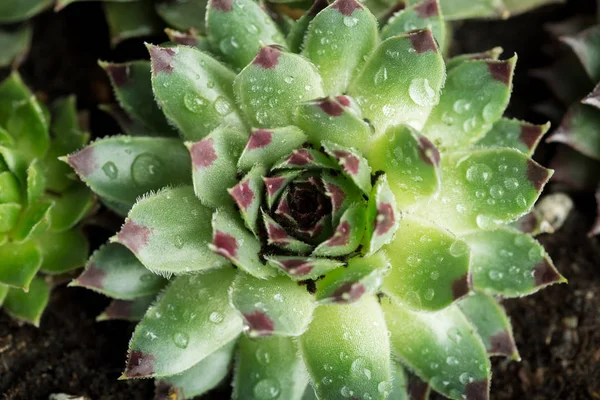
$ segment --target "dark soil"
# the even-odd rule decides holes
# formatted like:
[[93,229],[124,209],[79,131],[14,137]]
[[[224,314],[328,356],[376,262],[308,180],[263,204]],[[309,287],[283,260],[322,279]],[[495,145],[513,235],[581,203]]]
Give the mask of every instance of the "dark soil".
[[[523,360],[519,363],[495,358],[491,398],[499,400],[515,399],[600,399],[600,240],[585,237],[595,215],[592,198],[578,195],[574,212],[560,231],[540,238],[569,284],[551,287],[529,297],[504,301],[512,320],[516,340]],[[0,312],[0,393],[3,399],[46,400],[52,392],[84,395],[94,400],[149,399],[153,398],[153,383],[148,380],[116,381],[123,368],[128,341],[135,325],[124,322],[94,322],[95,318],[108,303],[108,299],[86,290],[61,286],[53,292],[50,305],[43,317],[40,329],[16,323]],[[111,96],[107,80],[95,62],[99,58],[119,61],[145,56],[140,41],[128,41],[111,50],[100,5],[94,3],[73,4],[57,16],[49,13],[36,18],[34,43],[29,60],[20,69],[26,80],[37,91],[50,99],[70,93],[77,94],[81,109],[91,109],[91,130],[95,138],[118,132],[114,122],[95,109],[98,103],[106,102]],[[575,13],[594,13],[594,1],[581,0],[550,7],[506,21],[465,23],[455,32],[460,52],[472,52],[502,46],[507,57],[518,51],[519,59],[513,96],[508,114],[539,123],[545,122],[545,117],[532,111],[533,106],[552,96],[544,84],[528,75],[531,70],[546,66],[552,61],[542,50],[554,43],[541,27],[545,22],[558,21]],[[99,244],[110,234],[99,229],[89,228],[94,246]],[[551,146],[543,146],[536,158],[545,164],[553,151]],[[228,384],[213,394],[209,398],[228,399]]]

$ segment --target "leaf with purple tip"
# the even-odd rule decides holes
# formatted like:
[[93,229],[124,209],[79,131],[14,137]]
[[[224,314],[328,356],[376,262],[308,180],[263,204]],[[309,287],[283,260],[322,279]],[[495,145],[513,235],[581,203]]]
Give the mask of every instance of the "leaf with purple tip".
[[487,132],[480,139],[475,142],[475,146],[490,148],[514,148],[531,157],[543,135],[547,132],[550,127],[550,122],[543,125],[536,125],[514,119],[502,118],[493,124],[492,129]]
[[259,163],[269,169],[273,164],[299,147],[307,140],[306,135],[297,126],[289,126],[271,129],[253,129],[242,154],[238,162],[239,169],[246,171],[250,170],[255,164]]
[[205,14],[207,6],[207,0],[189,0],[184,2],[178,1],[163,1],[154,3],[156,12],[159,16],[171,26],[181,30],[194,29],[204,32],[205,26]]
[[498,60],[503,51],[502,47],[495,47],[489,50],[476,53],[459,54],[453,57],[446,61],[446,71],[449,72],[456,67],[465,63],[465,62],[477,60]]
[[321,257],[332,257],[343,256],[351,253],[357,249],[363,237],[365,230],[366,217],[364,208],[354,205],[348,208],[341,217],[339,222],[334,232],[331,237],[317,246],[311,255]]
[[130,343],[129,356],[123,378],[158,377],[168,376],[180,373],[192,367],[237,337],[242,332],[242,321],[235,310],[228,303],[228,289],[235,277],[235,271],[231,268],[222,268],[199,275],[179,276],[172,281],[157,301],[146,313],[143,319],[137,326]]
[[198,34],[197,30],[191,29],[183,32],[167,28],[166,27],[165,32],[169,36],[170,41],[178,45],[183,45],[187,46],[194,47],[204,52],[210,52],[210,46],[208,40],[205,36]]
[[228,193],[232,198],[237,206],[247,228],[251,230],[258,238],[258,232],[260,207],[263,201],[264,185],[263,177],[265,176],[267,169],[261,164],[255,164],[249,172],[234,186],[228,189]]
[[321,141],[325,152],[335,159],[343,173],[353,181],[365,194],[369,194],[372,188],[371,183],[371,168],[368,161],[358,152],[352,148],[346,148],[335,143],[327,141]]
[[560,39],[569,46],[577,56],[588,74],[594,82],[598,82],[600,79],[600,54],[598,51],[600,44],[600,26],[596,25],[574,35],[566,35],[561,37]]
[[600,123],[600,110],[594,107],[583,104],[576,104],[571,106],[560,125],[547,140],[549,142],[556,142],[566,144],[584,155],[599,160],[600,158],[600,135],[598,135],[597,128]]
[[265,185],[265,191],[267,202],[268,208],[271,209],[275,203],[279,198],[282,192],[287,188],[288,184],[294,180],[302,172],[299,170],[293,170],[291,171],[284,171],[268,177],[263,178]]
[[301,170],[310,169],[338,169],[337,165],[329,158],[322,153],[316,150],[308,148],[301,148],[292,151],[289,155],[283,157],[280,161],[276,162],[272,169],[303,169]]
[[356,204],[364,204],[363,192],[357,187],[351,179],[341,175],[335,175],[324,171],[321,178],[326,195],[331,199],[332,219],[333,225],[338,225],[341,218],[349,207]]
[[378,251],[384,245],[389,243],[392,239],[398,227],[398,222],[402,217],[397,210],[395,197],[388,184],[386,175],[384,174],[379,176],[371,193],[366,213],[366,228],[365,235],[363,239],[364,251],[367,254],[372,254]]
[[50,293],[50,289],[49,284],[40,277],[35,277],[31,282],[28,292],[12,288],[7,293],[3,303],[4,310],[10,315],[18,319],[23,320],[34,325],[34,326],[39,327],[41,316],[49,301]]
[[140,297],[130,300],[122,300],[116,299],[112,300],[106,309],[101,314],[96,317],[97,322],[103,321],[122,320],[136,322],[141,321],[150,305],[156,300],[156,295],[150,295],[148,296]]
[[114,46],[125,40],[133,38],[155,35],[161,32],[163,24],[155,13],[152,0],[142,0],[140,1],[114,2],[113,1],[105,2],[103,6],[111,37],[111,44]]
[[344,263],[337,260],[322,258],[291,256],[264,256],[270,265],[280,270],[292,279],[296,281],[314,279],[344,265]]
[[297,254],[309,254],[313,248],[313,246],[303,242],[288,234],[284,228],[266,213],[262,211],[263,221],[267,235],[267,244],[276,246],[284,250],[290,251]]

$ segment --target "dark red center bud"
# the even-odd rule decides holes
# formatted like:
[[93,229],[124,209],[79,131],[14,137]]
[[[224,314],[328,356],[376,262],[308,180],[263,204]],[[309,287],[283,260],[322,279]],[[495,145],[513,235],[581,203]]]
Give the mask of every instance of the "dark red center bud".
[[297,222],[300,229],[304,230],[308,230],[314,227],[325,215],[330,214],[332,210],[331,206],[331,202],[322,189],[313,182],[303,182],[290,185],[290,191],[288,196],[288,200],[291,215]]

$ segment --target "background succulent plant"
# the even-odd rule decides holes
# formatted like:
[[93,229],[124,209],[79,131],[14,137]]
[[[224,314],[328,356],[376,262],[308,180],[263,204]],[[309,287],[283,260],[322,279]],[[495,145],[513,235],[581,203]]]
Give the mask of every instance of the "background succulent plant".
[[[438,2],[428,0],[402,10],[378,32],[377,20],[369,10],[354,0],[316,3],[285,35],[260,6],[249,0],[209,1],[206,14],[207,41],[198,47],[178,45],[148,45],[151,61],[103,65],[110,77],[121,108],[111,107],[128,136],[101,139],[65,159],[106,205],[127,218],[120,232],[92,256],[83,274],[73,282],[116,299],[99,318],[141,319],[133,336],[124,378],[156,377],[158,396],[188,398],[207,392],[225,378],[235,357],[233,398],[268,399],[377,399],[406,397],[409,384],[404,367],[425,381],[412,384],[426,395],[430,387],[452,399],[488,399],[490,376],[489,354],[518,358],[508,319],[496,298],[523,296],[551,283],[564,281],[537,240],[511,226],[532,207],[552,173],[529,158],[547,127],[501,117],[509,100],[516,57],[500,62],[497,51],[459,56],[444,62],[438,43],[446,41]],[[415,31],[403,32],[409,20]]]
[[58,100],[52,104],[49,111],[27,88],[18,74],[14,72],[0,84],[0,302],[8,313],[18,318],[37,325],[47,303],[53,276],[67,272],[84,264],[88,254],[88,241],[76,225],[90,210],[93,204],[93,195],[85,185],[71,178],[69,168],[58,160],[59,155],[79,148],[87,143],[88,135],[80,131],[73,97]]

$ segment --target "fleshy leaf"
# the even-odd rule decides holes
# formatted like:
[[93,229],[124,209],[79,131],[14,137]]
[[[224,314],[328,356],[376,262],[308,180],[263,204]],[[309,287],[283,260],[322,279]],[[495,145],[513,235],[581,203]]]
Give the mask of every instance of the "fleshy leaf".
[[11,66],[18,66],[24,59],[28,53],[31,42],[33,30],[31,26],[27,24],[23,24],[15,29],[0,29],[0,46],[3,50],[3,54],[0,57],[0,68]]
[[18,221],[22,208],[21,204],[10,202],[12,203],[8,203],[0,204],[0,233],[5,233],[11,231],[16,225]]
[[172,42],[179,45],[183,45],[193,47],[206,52],[210,51],[210,46],[208,40],[205,36],[199,35],[197,31],[193,29],[182,32],[167,28],[166,27],[165,32],[171,41]]
[[369,54],[378,45],[377,21],[370,11],[356,0],[337,0],[324,10],[320,11],[310,24],[304,40],[303,54],[316,66],[323,80],[323,86],[326,94],[335,96],[344,93],[353,75],[361,68]]
[[[222,268],[199,275],[180,276],[174,279],[166,289],[156,303],[149,309],[144,318],[137,326],[130,344],[130,352],[123,378],[150,377],[161,377],[180,373],[190,368],[237,337],[242,330],[242,320],[228,302],[228,289],[235,276],[235,271],[231,268]],[[188,293],[192,296],[181,296]]]
[[[189,369],[180,374],[164,378],[157,382],[157,392],[163,393],[166,391],[164,400],[173,399],[172,393],[183,398],[190,398],[202,395],[215,387],[222,381],[223,381],[229,372],[229,366],[232,360],[236,341],[232,341],[214,352],[198,363]],[[156,400],[164,398],[161,397]]]
[[132,300],[120,300],[116,299],[111,301],[109,305],[101,314],[97,316],[96,321],[122,320],[138,322],[142,319],[147,310],[156,298],[156,295],[148,295],[150,296],[138,297]]
[[513,57],[507,61],[477,60],[463,63],[450,71],[438,105],[431,114],[428,120],[423,132],[436,146],[444,148],[461,148],[474,142],[490,129],[493,123],[501,117],[508,104],[512,87],[512,78],[517,56]]
[[575,35],[563,36],[560,39],[569,46],[577,56],[588,74],[594,82],[598,82],[600,79],[600,55],[598,52],[598,48],[600,44],[600,26],[595,25]]
[[158,293],[166,284],[165,279],[148,271],[130,250],[117,243],[110,243],[103,246],[92,255],[84,270],[76,279],[71,282],[69,286],[81,286],[120,300],[130,300]]
[[294,280],[298,281],[310,279],[314,279],[344,265],[344,263],[340,261],[324,258],[301,257],[295,256],[265,256],[265,257],[270,265],[279,269]]
[[393,381],[392,391],[389,398],[396,400],[429,400],[430,386],[415,375],[407,373],[402,365],[398,361],[394,362]]
[[380,287],[383,281],[384,275],[389,272],[389,262],[386,256],[383,252],[379,252],[371,256],[365,258],[360,256],[350,259],[346,268],[339,268],[329,273],[322,279],[316,282],[316,300],[322,303],[349,303],[357,301],[363,297],[361,296],[374,294]]
[[312,250],[312,246],[297,239],[287,233],[285,229],[267,214],[263,211],[262,215],[265,228],[267,235],[267,244],[279,247],[297,254],[307,254]]
[[179,139],[136,137],[112,137],[99,140],[79,151],[66,157],[65,161],[72,166],[82,180],[97,194],[103,199],[110,201],[124,204],[128,209],[132,207],[138,197],[152,190],[158,190],[168,185],[189,184],[191,180],[190,167],[190,158],[186,149]]
[[226,189],[233,186],[237,183],[237,169],[236,164],[247,138],[247,134],[243,131],[236,127],[223,126],[218,128],[203,139],[195,143],[185,142],[190,154],[193,167],[192,173],[195,195],[207,206],[215,208],[228,203],[233,205]]
[[62,231],[70,228],[75,225],[90,212],[95,203],[95,197],[86,185],[79,182],[73,182],[72,186],[65,191],[57,195],[46,193],[46,196],[54,201],[54,205],[50,211],[50,229],[54,231]]
[[384,311],[391,338],[392,351],[420,377],[429,383],[433,389],[454,400],[471,399],[487,400],[489,397],[490,365],[484,346],[460,310],[454,305],[433,313],[424,313],[414,312],[388,300],[383,300],[381,305]]
[[213,210],[205,206],[195,197],[193,189],[189,186],[174,188],[167,188],[155,194],[142,199],[132,208],[125,223],[113,240],[129,248],[144,265],[151,271],[168,275],[174,273],[178,274],[220,267],[227,264],[225,260],[210,251],[207,246],[211,239],[210,222]]
[[88,256],[89,246],[86,236],[79,230],[74,229],[61,232],[45,232],[35,238],[38,243],[41,253],[43,261],[40,268],[44,272],[50,274],[60,274],[82,266],[85,264]]
[[528,235],[505,229],[500,229],[492,231],[478,231],[464,236],[471,249],[471,270],[473,287],[493,295],[501,295],[505,297],[519,297],[536,291],[550,284],[566,281],[555,268],[542,246],[534,239]]
[[550,127],[550,122],[543,125],[536,125],[514,119],[500,118],[492,127],[488,132],[475,143],[476,146],[491,148],[514,148],[531,157],[543,135],[547,132]]
[[260,207],[262,203],[264,190],[264,183],[263,179],[266,173],[266,168],[260,164],[256,164],[237,184],[228,190],[229,195],[233,198],[247,227],[258,237],[258,226]]
[[266,11],[257,3],[251,0],[209,0],[207,8],[206,22],[209,40],[215,53],[221,53],[225,61],[237,69],[241,69],[251,62],[259,50],[261,45],[285,45],[285,39],[278,27]]
[[233,96],[232,83],[235,77],[233,72],[210,56],[196,49],[187,46],[165,47],[148,45],[152,66],[152,86],[158,105],[167,117],[180,131],[185,140],[199,141],[224,122],[234,125],[241,124]]
[[334,174],[324,172],[322,175],[323,186],[327,195],[331,200],[333,223],[334,225],[338,225],[342,216],[351,205],[360,204],[364,203],[363,193],[354,183],[351,179],[341,175],[332,175]]
[[127,39],[139,37],[155,35],[161,32],[163,24],[154,11],[153,2],[145,0],[146,1],[134,1],[120,2],[108,1],[103,4],[106,20],[108,24],[111,38],[111,44],[115,46],[122,41]]
[[212,219],[212,228],[213,230],[212,241],[209,245],[210,250],[230,261],[236,266],[253,276],[260,279],[266,279],[275,276],[277,273],[275,269],[268,265],[265,265],[259,257],[261,249],[261,243],[245,228],[241,222],[232,215],[229,210],[221,209],[214,212]]
[[377,299],[373,296],[365,296],[358,302],[346,305],[323,305],[316,308],[313,320],[305,334],[299,338],[300,350],[312,379],[315,390],[319,398],[326,399],[360,398],[364,399],[385,400],[391,391],[391,372],[390,345],[385,320]]
[[250,64],[239,73],[234,82],[234,90],[241,109],[253,126],[271,128],[294,125],[297,105],[305,101],[325,96],[322,86],[322,80],[315,66],[299,55],[285,52],[277,46],[269,46],[261,48],[256,56]]
[[443,195],[418,205],[417,214],[434,221],[455,232],[462,232],[477,228],[488,229],[517,219],[529,211],[552,174],[552,170],[545,169],[522,153],[513,149],[483,149],[462,153],[444,153],[442,159],[442,179]]
[[286,156],[274,165],[272,169],[322,169],[324,168],[337,169],[336,164],[323,154],[317,150],[304,148],[293,150],[290,155]]
[[11,233],[13,239],[19,242],[25,241],[45,231],[49,226],[50,213],[53,206],[53,202],[42,201],[31,205],[22,212],[16,225]]
[[350,206],[341,217],[339,222],[332,236],[324,242],[323,242],[313,251],[312,255],[315,256],[335,257],[349,254],[358,248],[365,232],[365,209],[359,206]]
[[49,300],[50,292],[50,286],[40,277],[35,277],[31,282],[28,293],[18,289],[10,289],[7,294],[3,304],[4,309],[12,316],[30,323],[37,327],[39,326],[41,316]]
[[551,142],[556,142],[563,143],[573,148],[584,155],[600,161],[600,135],[597,134],[597,128],[600,123],[600,112],[597,108],[582,104],[574,104],[568,111],[561,124],[546,141]]
[[297,126],[289,126],[280,128],[268,129],[253,129],[243,152],[239,160],[238,165],[239,169],[246,171],[250,170],[255,164],[259,163],[269,169],[273,164],[299,147],[307,140],[306,136]]
[[364,121],[353,105],[354,101],[347,96],[337,96],[313,100],[309,102],[300,104],[297,113],[297,124],[308,136],[309,141],[316,147],[320,147],[323,141],[329,141],[345,147],[355,147],[364,152],[372,133],[371,126]]
[[379,250],[382,246],[389,243],[392,239],[398,227],[398,222],[401,218],[396,206],[396,200],[388,184],[386,175],[385,174],[378,177],[370,196],[366,216],[366,228],[365,235],[363,239],[366,254],[372,254]]
[[251,337],[266,336],[299,336],[306,330],[311,320],[314,307],[313,296],[302,286],[284,276],[278,276],[268,280],[262,280],[243,273],[239,273],[230,289],[231,303],[241,315],[245,321],[246,334]]
[[422,128],[434,105],[438,102],[440,90],[444,83],[445,76],[443,59],[430,29],[425,29],[390,38],[382,42],[378,48],[373,52],[363,68],[355,77],[349,87],[348,92],[360,105],[364,116],[372,122],[378,134],[382,134],[391,126],[406,123],[417,129]]
[[456,67],[465,63],[465,62],[477,60],[498,60],[503,51],[502,47],[495,47],[486,51],[475,53],[459,54],[446,61],[446,71],[449,72]]
[[253,340],[243,337],[240,338],[234,377],[232,398],[241,400],[252,399],[273,399],[300,400],[308,383],[308,376],[303,362],[298,353],[297,345],[291,338],[281,337],[264,338],[257,340]]
[[345,175],[349,177],[365,194],[369,194],[372,188],[371,183],[371,168],[367,160],[359,153],[355,150],[345,148],[335,143],[323,141],[322,144],[326,152],[337,161]]
[[23,243],[7,243],[0,246],[0,284],[10,286],[24,290],[28,290],[30,285],[42,263],[42,255],[38,245],[32,241],[27,241]]
[[268,177],[264,178],[265,187],[265,191],[266,195],[268,208],[271,209],[289,183],[295,179],[301,173],[300,169],[295,171],[285,171],[275,175]]
[[368,158],[374,171],[385,171],[391,190],[396,200],[397,207],[401,209],[408,207],[433,195],[438,192],[440,184],[440,155],[436,147],[426,138],[408,126],[401,125],[390,128],[385,134],[376,139],[369,149]]
[[520,359],[513,336],[510,323],[503,308],[496,301],[493,297],[482,293],[475,292],[458,301],[457,304],[463,313],[475,328],[489,355],[502,355],[516,360]]
[[154,2],[156,13],[171,26],[181,30],[196,29],[202,32],[205,27],[205,14],[207,6],[207,0],[191,0],[183,2],[177,1],[158,2]]
[[435,225],[407,217],[400,221],[394,240],[384,247],[389,256],[392,267],[389,275],[384,278],[383,291],[387,294],[400,300],[410,308],[417,310],[427,310],[432,311],[441,309],[449,305],[455,300],[467,294],[469,290],[468,283],[469,253],[469,247],[466,242]]
[[315,0],[312,5],[294,24],[290,29],[287,36],[287,40],[290,50],[295,53],[299,53],[302,48],[309,25],[319,12],[328,6],[327,0]]
[[52,6],[53,0],[4,0],[0,6],[0,23],[10,23],[25,20]]
[[[30,97],[17,103],[14,109],[6,122],[5,128],[11,135],[15,142],[15,147],[26,157],[30,160],[37,158],[43,158],[48,150],[50,141],[48,121],[41,104],[32,94]],[[0,95],[5,96],[5,83],[0,88]]]

